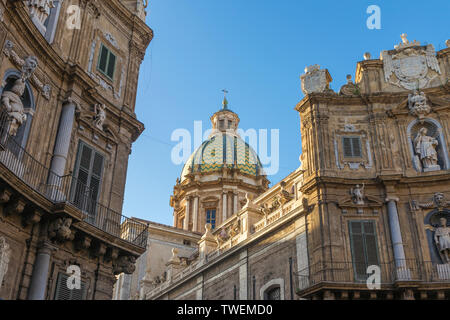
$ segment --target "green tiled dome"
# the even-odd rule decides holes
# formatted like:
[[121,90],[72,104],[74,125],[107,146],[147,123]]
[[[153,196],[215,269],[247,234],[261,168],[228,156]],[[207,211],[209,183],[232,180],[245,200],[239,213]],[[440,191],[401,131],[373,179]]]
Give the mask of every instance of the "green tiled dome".
[[229,168],[237,168],[243,173],[255,176],[262,174],[262,166],[259,158],[255,151],[243,140],[239,137],[224,133],[218,133],[202,143],[202,144],[189,158],[182,171],[181,180],[184,180],[186,174],[193,172],[209,172],[220,171],[225,166]]

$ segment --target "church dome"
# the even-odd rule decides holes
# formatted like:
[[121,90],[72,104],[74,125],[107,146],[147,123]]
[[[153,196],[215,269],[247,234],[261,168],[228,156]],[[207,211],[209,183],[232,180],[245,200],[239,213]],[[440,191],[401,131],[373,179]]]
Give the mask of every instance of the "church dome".
[[243,174],[255,176],[263,175],[262,165],[258,156],[252,147],[241,138],[237,132],[239,121],[239,116],[228,108],[228,102],[224,96],[223,104],[223,108],[212,115],[211,119],[212,125],[212,132],[207,140],[202,143],[193,153],[184,165],[181,175],[181,181],[185,180],[186,176],[192,172],[206,173],[220,171],[225,167],[237,169]]
[[258,176],[262,174],[262,166],[259,157],[250,145],[243,140],[237,135],[220,132],[218,132],[202,143],[200,147],[196,149],[185,164],[182,171],[181,178],[182,182],[186,175],[192,172],[208,173],[209,172],[220,171],[225,167],[238,169],[241,173],[253,176]]

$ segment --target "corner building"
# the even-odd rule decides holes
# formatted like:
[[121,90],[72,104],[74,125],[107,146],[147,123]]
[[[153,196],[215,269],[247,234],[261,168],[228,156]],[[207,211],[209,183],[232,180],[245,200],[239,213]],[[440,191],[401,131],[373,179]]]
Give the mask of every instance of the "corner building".
[[[403,33],[401,42],[374,59],[367,52],[357,64],[355,77],[347,76],[347,82],[337,93],[330,88],[331,76],[327,70],[315,65],[307,67],[300,80],[304,98],[294,107],[300,116],[302,140],[301,166],[269,189],[258,189],[254,197],[249,196],[236,211],[227,211],[227,219],[217,220],[213,229],[210,221],[206,220],[206,229],[202,230],[204,220],[197,221],[197,228],[191,229],[191,219],[182,220],[193,213],[204,219],[208,206],[201,206],[202,196],[186,205],[188,192],[194,189],[203,190],[210,183],[196,166],[186,165],[193,170],[185,176],[199,176],[198,180],[182,180],[176,184],[172,201],[174,208],[174,226],[192,232],[191,240],[201,231],[202,236],[191,252],[173,246],[163,272],[157,277],[149,272],[136,279],[140,284],[136,293],[142,299],[343,299],[450,299],[450,183],[449,142],[450,88],[448,82],[450,74],[450,40],[446,48],[436,52],[432,44],[422,45],[417,41],[409,41]],[[152,270],[152,263],[161,253],[148,251],[144,270]],[[217,203],[223,198],[223,189],[208,190],[208,196]],[[170,240],[175,229],[165,228],[166,250],[170,252]],[[222,209],[220,204],[211,207]]]
[[[111,299],[116,274],[134,272],[136,259],[145,251],[147,225],[129,219],[121,214],[128,159],[132,144],[145,128],[136,118],[135,107],[139,69],[147,47],[152,39],[153,32],[145,23],[145,0],[70,0],[22,1],[0,0],[0,74],[2,78],[0,114],[0,299],[67,299],[71,300]],[[67,279],[74,272],[81,277],[80,289],[69,290],[66,285]]]

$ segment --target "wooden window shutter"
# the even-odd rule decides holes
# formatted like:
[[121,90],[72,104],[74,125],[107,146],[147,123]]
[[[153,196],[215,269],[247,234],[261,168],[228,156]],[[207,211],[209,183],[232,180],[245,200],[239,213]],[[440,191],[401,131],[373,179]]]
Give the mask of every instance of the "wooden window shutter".
[[86,288],[86,283],[82,281],[81,280],[80,289],[69,289],[67,286],[67,281],[69,277],[67,274],[63,273],[59,273],[58,275],[56,288],[55,291],[54,300],[85,300]]

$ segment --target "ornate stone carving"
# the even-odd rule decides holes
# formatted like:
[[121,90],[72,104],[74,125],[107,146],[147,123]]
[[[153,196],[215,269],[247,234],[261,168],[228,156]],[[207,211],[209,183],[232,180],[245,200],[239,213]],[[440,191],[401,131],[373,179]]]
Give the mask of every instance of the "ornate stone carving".
[[345,95],[349,96],[354,95],[359,95],[360,93],[360,91],[359,86],[353,83],[351,75],[347,75],[347,84],[343,85],[340,90],[339,94],[341,95]]
[[[435,54],[435,50],[432,44],[427,45],[426,47],[420,45],[419,41],[409,42],[406,38],[406,34],[402,34],[402,43],[396,46],[394,50],[382,52],[381,57],[383,64],[385,77],[385,81],[397,86],[410,90],[416,89],[417,87],[423,88],[427,86],[431,80],[435,78],[438,74],[442,74]],[[431,71],[435,71],[434,75]],[[392,75],[394,72],[395,78]]]
[[438,145],[438,141],[434,138],[427,135],[427,128],[422,127],[419,131],[414,141],[414,149],[422,168],[424,172],[440,170],[440,167],[437,162],[438,161],[437,154],[435,147]]
[[70,228],[70,227],[72,223],[72,218],[57,218],[50,223],[48,229],[48,235],[50,239],[57,239],[58,241],[62,241],[73,240],[74,238],[74,233]]
[[136,258],[133,256],[121,256],[117,258],[113,264],[113,266],[114,274],[118,274],[122,273],[131,274],[135,271],[136,267],[135,266]]
[[229,240],[230,236],[227,232],[225,228],[222,228],[219,234],[215,236],[215,239],[218,247],[225,242]]
[[11,202],[5,207],[4,212],[8,215],[16,214],[20,214],[24,211],[26,204],[23,200],[19,199],[16,199]]
[[329,84],[332,80],[332,79],[327,69],[320,69],[320,66],[316,64],[316,65],[309,66],[305,68],[305,73],[301,77],[301,87],[304,94],[308,94],[318,92],[334,92],[329,88]]
[[103,130],[103,126],[106,119],[106,105],[102,104],[96,104],[94,107],[94,113],[95,111],[94,120],[94,124],[98,129]]
[[8,270],[8,266],[9,264],[11,251],[9,245],[4,237],[0,237],[0,289],[3,283],[3,280]]
[[359,184],[354,187],[356,188],[351,188],[350,193],[352,195],[352,199],[354,203],[360,205],[364,205],[364,183],[361,187]]
[[427,104],[427,100],[425,95],[424,92],[420,92],[419,94],[417,90],[414,90],[413,93],[408,95],[408,106],[411,114],[418,117],[419,119],[423,119],[427,114],[431,112],[431,107]]
[[23,80],[30,80],[40,91],[43,96],[48,100],[50,99],[51,88],[51,84],[43,84],[34,73],[35,70],[38,64],[36,57],[32,56],[27,57],[25,60],[19,57],[19,55],[15,52],[14,48],[14,44],[11,40],[6,40],[4,45],[3,52],[15,65],[21,68],[22,72],[22,76]]
[[440,211],[444,211],[442,210],[450,206],[450,201],[447,201],[444,194],[440,192],[438,192],[433,195],[432,201],[425,203],[420,203],[416,200],[411,201],[411,209],[414,211],[418,210],[423,209],[437,208],[439,212]]
[[365,52],[363,56],[364,60],[370,60],[371,58],[371,54],[369,52]]

